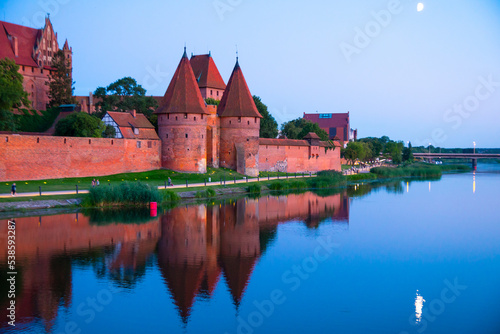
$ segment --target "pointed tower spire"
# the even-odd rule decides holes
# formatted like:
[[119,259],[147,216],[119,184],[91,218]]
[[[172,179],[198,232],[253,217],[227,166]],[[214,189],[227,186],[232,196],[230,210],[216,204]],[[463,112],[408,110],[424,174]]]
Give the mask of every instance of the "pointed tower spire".
[[67,39],[66,38],[63,48],[63,50],[69,50],[69,47]]
[[155,113],[174,113],[207,114],[207,111],[191,66],[185,49],[180,62],[168,87],[160,106]]
[[221,117],[257,117],[262,118],[262,115],[258,111],[248,87],[237,58],[236,63],[228,83],[225,90],[221,101],[218,107],[218,115]]

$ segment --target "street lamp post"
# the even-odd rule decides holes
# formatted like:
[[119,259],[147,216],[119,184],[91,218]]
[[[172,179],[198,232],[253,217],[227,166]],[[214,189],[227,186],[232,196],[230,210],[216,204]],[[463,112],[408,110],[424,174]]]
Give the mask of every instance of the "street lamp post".
[[474,140],[473,145],[474,145],[473,154],[475,154],[475,150],[476,144]]

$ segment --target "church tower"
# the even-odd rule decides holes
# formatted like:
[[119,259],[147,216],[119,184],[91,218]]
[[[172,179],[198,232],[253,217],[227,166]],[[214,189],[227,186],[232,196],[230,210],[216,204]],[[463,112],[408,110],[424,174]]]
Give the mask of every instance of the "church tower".
[[162,142],[162,152],[161,163],[163,168],[179,171],[197,173],[206,173],[206,133],[208,113],[205,102],[203,100],[185,49],[184,54],[170,83],[159,107],[155,112],[158,116],[158,128],[159,136]]
[[220,103],[218,107],[217,112],[220,118],[220,166],[235,170],[239,173],[251,176],[258,176],[259,171],[258,162],[259,142],[260,120],[262,116],[258,111],[248,87],[237,58],[236,63]]
[[66,39],[62,50],[66,61],[70,70],[71,75],[72,73],[72,46],[71,48],[69,47],[67,39]]

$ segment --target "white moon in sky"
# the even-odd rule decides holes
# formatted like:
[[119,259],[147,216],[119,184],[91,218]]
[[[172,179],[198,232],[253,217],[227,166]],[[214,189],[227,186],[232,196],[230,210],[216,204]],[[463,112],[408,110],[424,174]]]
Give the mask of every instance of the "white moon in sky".
[[422,3],[418,3],[417,7],[417,11],[420,12],[424,9],[424,4]]

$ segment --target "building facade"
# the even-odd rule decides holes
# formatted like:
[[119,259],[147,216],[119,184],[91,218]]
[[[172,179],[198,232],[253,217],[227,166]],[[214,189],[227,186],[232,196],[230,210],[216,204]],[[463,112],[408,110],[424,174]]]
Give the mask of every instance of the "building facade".
[[349,112],[345,113],[309,113],[311,114],[304,113],[303,118],[310,121],[318,124],[321,129],[325,130],[328,134],[330,140],[339,140],[342,146],[346,146],[348,142],[357,140],[357,130],[353,130],[350,126],[350,121]]
[[[57,37],[49,18],[48,16],[45,20],[45,26],[40,29],[36,29],[11,23],[0,21],[0,59],[7,58],[13,59],[19,67],[19,73],[23,75],[23,84],[24,90],[28,93],[28,97],[31,102],[31,108],[38,110],[45,110],[49,102],[49,86],[46,85],[53,70],[51,66],[53,56],[60,50]],[[66,39],[62,50],[71,68],[72,64],[72,48],[70,48]]]

